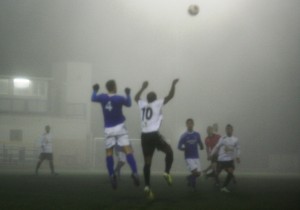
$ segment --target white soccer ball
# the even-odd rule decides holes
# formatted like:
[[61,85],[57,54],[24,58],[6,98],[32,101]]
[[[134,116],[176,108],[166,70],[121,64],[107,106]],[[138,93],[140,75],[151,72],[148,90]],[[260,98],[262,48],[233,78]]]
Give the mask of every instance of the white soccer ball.
[[197,15],[199,13],[199,9],[198,5],[194,4],[193,4],[189,6],[188,9],[188,13],[193,16]]

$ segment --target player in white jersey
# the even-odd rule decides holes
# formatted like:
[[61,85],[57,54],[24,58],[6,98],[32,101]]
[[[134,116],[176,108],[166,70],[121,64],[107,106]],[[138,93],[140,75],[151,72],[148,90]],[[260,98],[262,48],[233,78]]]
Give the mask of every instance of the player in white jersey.
[[218,162],[216,174],[216,183],[219,184],[219,175],[223,169],[227,172],[227,176],[223,185],[221,189],[222,192],[230,192],[227,187],[227,186],[234,177],[233,173],[235,168],[234,161],[235,159],[239,164],[240,162],[240,147],[238,138],[232,135],[233,133],[233,126],[229,124],[226,127],[226,136],[221,137],[218,143],[213,149],[211,153],[211,157],[212,156],[217,152],[218,152]]
[[173,162],[173,152],[171,147],[164,139],[162,135],[160,135],[159,130],[163,117],[162,113],[162,109],[163,105],[167,104],[174,96],[175,92],[175,86],[179,80],[175,79],[172,84],[169,94],[163,99],[157,99],[156,92],[151,92],[147,94],[147,101],[139,99],[144,90],[148,87],[148,81],[143,82],[141,89],[138,92],[135,97],[135,100],[138,104],[140,109],[141,117],[142,134],[141,135],[142,148],[144,157],[144,175],[145,187],[144,191],[149,199],[153,199],[153,194],[150,188],[150,172],[152,159],[155,149],[158,149],[166,154],[165,163],[165,170],[164,177],[169,185],[173,184],[172,183],[172,178],[170,174],[171,167]]
[[52,176],[53,175],[57,175],[54,170],[53,157],[52,140],[52,136],[50,132],[51,129],[49,125],[48,125],[46,126],[45,127],[45,132],[42,136],[39,143],[40,145],[40,151],[39,160],[37,163],[35,172],[37,176],[38,175],[38,171],[41,165],[44,160],[48,160]]

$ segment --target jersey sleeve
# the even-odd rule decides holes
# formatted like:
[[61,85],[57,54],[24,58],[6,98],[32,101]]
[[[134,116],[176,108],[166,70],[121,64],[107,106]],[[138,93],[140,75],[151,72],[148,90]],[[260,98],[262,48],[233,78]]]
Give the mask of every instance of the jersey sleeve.
[[130,107],[132,103],[131,98],[131,96],[130,95],[126,95],[124,98],[122,97],[124,100],[123,101],[123,105],[129,107]]
[[91,101],[94,102],[101,102],[103,97],[102,98],[102,94],[97,95],[97,92],[95,91],[94,90],[91,97]]
[[179,140],[177,148],[182,151],[185,149],[184,140],[184,135],[185,134],[181,135],[180,140]]

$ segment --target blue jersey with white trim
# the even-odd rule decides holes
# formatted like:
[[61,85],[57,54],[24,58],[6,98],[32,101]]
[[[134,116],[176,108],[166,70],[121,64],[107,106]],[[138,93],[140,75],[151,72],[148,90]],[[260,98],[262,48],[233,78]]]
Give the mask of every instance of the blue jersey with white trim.
[[101,104],[104,118],[104,124],[105,128],[113,127],[120,124],[125,122],[125,117],[123,114],[122,110],[122,106],[125,106],[130,107],[131,105],[131,100],[130,95],[127,95],[126,97],[119,95],[99,94],[98,96],[96,92],[93,92],[91,99],[93,102],[97,102]]
[[194,131],[190,132],[189,133],[188,131],[183,134],[182,135],[179,141],[178,145],[178,149],[184,151],[184,155],[186,159],[191,158],[199,158],[198,145],[201,147],[202,147],[202,143],[201,138],[199,133]]

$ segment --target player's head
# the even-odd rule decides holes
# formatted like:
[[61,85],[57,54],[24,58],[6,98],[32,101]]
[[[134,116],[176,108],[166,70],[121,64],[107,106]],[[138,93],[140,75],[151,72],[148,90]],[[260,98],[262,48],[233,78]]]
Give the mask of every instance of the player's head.
[[48,125],[46,125],[45,128],[46,133],[49,133],[51,129],[52,128]]
[[106,82],[106,88],[109,93],[116,93],[117,91],[117,86],[115,80],[110,80]]
[[231,137],[233,133],[233,126],[230,124],[226,125],[226,128],[225,128],[227,136]]
[[218,125],[219,124],[215,123],[211,126],[213,127],[213,131],[214,133],[218,133]]
[[188,131],[193,131],[194,125],[194,120],[190,118],[186,120],[186,126]]
[[208,126],[207,129],[207,134],[208,136],[212,136],[214,133],[214,131],[213,126]]
[[147,95],[147,99],[148,103],[150,103],[156,100],[157,98],[157,97],[156,93],[152,91],[153,92],[149,92]]

